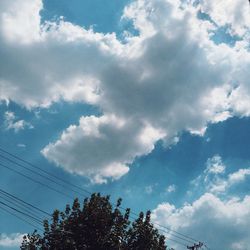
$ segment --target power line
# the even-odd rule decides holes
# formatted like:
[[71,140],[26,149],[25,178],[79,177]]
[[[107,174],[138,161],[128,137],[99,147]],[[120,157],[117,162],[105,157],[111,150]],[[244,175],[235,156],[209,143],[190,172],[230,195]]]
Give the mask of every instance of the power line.
[[[21,211],[23,211],[29,214],[29,215],[36,216],[37,216],[38,219],[38,216],[37,213],[36,215],[34,211],[27,209],[29,208],[24,207],[18,203],[14,202],[16,201],[11,200],[10,201],[8,197],[5,197],[1,196],[1,193],[0,195],[0,202],[1,200],[1,199],[9,204],[14,205],[16,208],[21,209],[23,210]],[[42,221],[43,220],[40,216],[39,219]]]
[[[32,178],[20,172],[9,167],[5,165],[0,163],[0,166],[2,166],[22,176],[29,179],[30,180],[34,182],[44,186],[53,190],[60,193],[61,194],[66,195],[68,198],[69,196],[64,193],[63,193],[60,191],[39,181],[35,180]],[[189,240],[183,238],[174,234],[169,232],[171,230],[167,231],[159,228],[158,230],[159,230],[171,235],[173,237],[175,237],[182,240],[193,243]],[[9,162],[15,163],[14,161],[10,160]],[[131,216],[131,218],[135,219],[137,218],[135,218]],[[19,164],[15,164],[19,166],[21,165]],[[73,197],[70,197],[71,198],[73,199]],[[35,173],[34,171],[33,173]],[[6,157],[5,158],[6,160]]]
[[22,176],[25,178],[30,180],[31,181],[41,185],[48,188],[49,189],[50,189],[62,195],[68,197],[66,198],[74,199],[74,197],[68,195],[62,192],[61,191],[54,188],[48,185],[37,180],[35,180],[29,176],[22,173],[21,172],[11,168],[1,163],[0,162],[0,166],[4,167],[5,168]]
[[10,211],[4,207],[0,205],[0,209],[13,216],[19,219],[20,220],[21,220],[27,224],[28,224],[33,227],[42,232],[43,232],[43,229],[39,228],[41,227],[38,227],[29,221],[25,219]]
[[178,241],[168,237],[164,236],[166,239],[176,243],[185,247],[186,247],[186,245]]
[[[180,235],[188,239],[189,239],[191,240],[186,240],[186,241],[194,243],[193,242],[193,241],[197,242],[199,241],[191,237],[185,235],[176,231],[165,226],[159,224],[155,222],[154,221],[154,225],[156,225],[167,230],[171,232],[171,231],[176,234]],[[164,229],[159,229],[162,230]]]
[[43,221],[40,220],[40,219],[33,216],[27,213],[15,208],[15,207],[9,205],[4,202],[0,201],[0,204],[10,209],[23,215],[26,217],[27,217],[34,221],[43,226]]
[[[22,220],[32,226],[36,228],[38,227],[33,224],[34,222],[40,226],[42,223],[42,219],[38,217],[37,216],[36,214],[32,213],[32,217],[30,211],[21,207],[18,207],[22,210],[20,210],[15,207],[9,205],[5,203],[0,201],[0,209],[1,208],[10,214]],[[7,196],[5,197],[12,198],[12,201],[7,200],[9,201],[6,202],[10,202],[12,205],[17,206],[21,203],[26,205],[26,203],[29,207],[33,208],[38,211],[42,211],[45,215],[46,214],[50,215],[46,212],[27,202],[1,189],[0,188],[0,192]],[[17,212],[23,216],[27,217],[28,219],[33,221],[33,223],[31,223],[28,221],[10,211],[5,208],[4,209],[1,205],[3,205],[8,208]],[[166,239],[174,242],[179,244],[183,246],[186,246],[181,242],[176,240],[168,237],[165,237]],[[72,232],[64,230],[62,230],[56,229],[64,233],[71,233],[72,235]],[[41,231],[42,231],[42,229],[38,229]],[[52,217],[52,215],[49,216]],[[1,194],[0,195],[1,198]]]
[[[22,201],[21,202],[30,206],[30,208],[34,208],[35,210],[43,212],[45,214],[50,216],[50,218],[54,217],[48,213],[29,203],[5,191],[1,189],[1,191],[2,191],[7,194],[7,198],[9,196],[15,197],[16,198],[11,201],[6,201],[12,204],[10,205],[5,203],[6,202],[1,202],[1,199],[0,202],[0,207],[3,208],[1,205],[2,205],[14,211],[31,220],[35,223],[37,223],[40,227],[40,225],[44,225],[43,223],[43,219],[39,218],[36,213],[35,215],[33,210],[33,212],[28,209],[21,207],[18,208],[20,209],[15,208],[21,203],[18,203],[18,201]],[[5,208],[9,213],[10,214],[19,218],[19,219],[23,219],[21,217],[9,211]],[[65,230],[63,230],[57,229],[57,231],[59,231],[67,233],[73,233]],[[31,225],[35,227],[37,227],[33,224],[28,223]],[[2,198],[0,193],[0,198],[4,199]],[[12,205],[16,206],[15,207],[11,206]],[[25,220],[23,221],[27,222],[27,220]],[[40,231],[43,231],[41,228]]]
[[[185,242],[193,243],[193,241],[189,240],[174,234],[170,232],[160,228],[158,228],[158,230],[166,233],[171,236],[179,239],[180,240],[187,241]],[[154,223],[152,224],[156,225],[158,224]]]
[[[48,180],[53,183],[62,187],[70,190],[81,195],[86,196],[79,192],[75,190],[65,186],[66,183],[69,186],[73,187],[88,194],[92,193],[87,190],[82,188],[51,173],[25,160],[1,148],[0,147],[0,151],[10,156],[19,161],[28,165],[34,169],[41,171],[43,174],[37,172],[5,156],[1,154],[0,155],[1,158],[7,160],[7,161],[20,167],[25,169],[33,174],[37,175]],[[181,240],[193,243],[193,241],[198,242],[200,241],[184,234],[178,232],[172,229],[162,225],[158,223],[152,223],[160,227],[158,230],[162,231],[173,237],[175,237]],[[74,198],[65,193],[37,180],[35,180],[29,176],[26,175],[5,165],[0,163],[0,166],[4,167],[32,181],[48,188],[54,191],[72,199],[74,199]],[[130,213],[138,217],[138,214],[131,211]],[[60,183],[56,180],[59,180],[65,184]],[[120,206],[121,209],[126,210],[126,209]],[[133,219],[137,219],[131,216],[129,216]],[[44,174],[48,175],[49,176],[45,176]]]
[[[158,227],[159,226],[168,230],[168,231],[158,228],[158,230],[162,231],[168,234],[171,234],[172,237],[175,237],[182,240],[193,243],[193,241],[191,242],[190,240],[186,239],[184,239],[183,237],[187,238],[191,239],[195,241],[199,241],[187,236],[185,236],[185,235],[166,227],[161,225],[157,223]],[[19,160],[27,164],[28,164],[34,168],[38,169],[44,172],[49,175],[50,175],[50,173],[38,167],[19,157],[12,154],[1,148],[0,147],[0,151],[1,151],[13,157],[14,158]],[[62,192],[51,187],[39,181],[32,179],[21,173],[15,170],[11,169],[6,166],[3,167],[7,168],[6,167],[12,171],[17,172],[23,176],[39,184],[51,189],[64,195],[65,196],[65,193],[62,193]],[[21,164],[10,159],[0,154],[0,158],[1,157],[18,166],[30,171],[34,174],[37,174],[37,172],[31,170],[25,166],[21,165]],[[85,190],[80,187],[76,185],[73,186],[76,187],[80,190],[82,190],[88,193],[88,194],[92,194],[89,191]],[[49,178],[45,178],[48,179],[58,185],[58,183],[53,180]],[[139,215],[131,211],[131,213],[137,216]],[[71,183],[69,182],[65,182],[69,185],[71,185]],[[181,235],[182,237],[175,235],[176,234]],[[56,177],[56,176],[51,174],[51,176]],[[39,175],[39,176],[44,177],[43,175]],[[119,207],[121,208],[125,210],[125,208]],[[4,165],[0,163],[0,165],[2,165],[3,166]],[[132,217],[132,216],[130,217],[134,219],[136,219]],[[66,196],[69,197],[69,196],[67,194]],[[74,190],[73,190],[74,192],[76,191]],[[70,197],[70,198],[74,198],[72,197]],[[62,180],[64,179],[59,179]],[[156,226],[156,223],[154,223],[155,224]]]
[[48,216],[50,216],[52,215],[47,212],[27,202],[21,199],[16,196],[5,191],[0,188],[0,193],[1,193],[12,198],[17,201],[21,202],[23,204],[27,205],[29,207],[33,208],[38,211]]
[[[83,195],[77,191],[65,186],[65,185],[60,183],[60,182],[57,181],[58,177],[56,180],[49,177],[33,170],[25,166],[24,165],[10,159],[6,157],[1,154],[0,153],[0,158],[2,158],[13,164],[17,165],[17,166],[22,168],[34,174],[46,179],[46,180],[50,180],[49,181],[54,183],[64,188],[68,188],[68,189],[81,195]],[[54,178],[56,178],[55,176]]]
[[87,190],[72,183],[59,177],[59,176],[54,175],[54,174],[47,171],[33,164],[28,161],[26,161],[26,160],[19,157],[18,156],[11,153],[7,151],[0,147],[0,151],[1,151],[14,158],[24,163],[25,163],[33,168],[37,170],[37,169],[44,173],[57,179],[58,180],[59,180],[64,183],[74,187],[80,190],[85,192],[90,195],[93,194]]

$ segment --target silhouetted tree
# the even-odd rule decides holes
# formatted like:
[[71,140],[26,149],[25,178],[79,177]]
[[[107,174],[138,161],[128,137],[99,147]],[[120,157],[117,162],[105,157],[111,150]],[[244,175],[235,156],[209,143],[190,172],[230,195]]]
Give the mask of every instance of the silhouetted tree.
[[150,221],[150,212],[149,210],[146,214],[145,220],[144,218],[144,214],[141,212],[138,219],[133,223],[131,228],[128,231],[128,236],[127,243],[128,249],[144,250],[147,249],[162,250],[166,249],[164,236],[159,234],[157,229],[155,229],[153,225]]
[[116,206],[112,207],[109,196],[102,196],[98,193],[92,195],[89,199],[85,199],[81,207],[78,199],[75,199],[72,206],[66,205],[64,213],[57,210],[54,211],[51,222],[44,220],[44,235],[42,236],[35,232],[24,237],[21,247],[22,250],[45,250],[49,249],[58,250],[106,250],[128,250],[132,249],[139,250],[162,250],[167,249],[164,236],[159,234],[158,230],[156,230],[150,220],[150,214],[149,210],[144,218],[144,213],[140,213],[139,217],[131,224],[129,218],[131,210],[127,209],[121,212],[121,199],[118,199]]

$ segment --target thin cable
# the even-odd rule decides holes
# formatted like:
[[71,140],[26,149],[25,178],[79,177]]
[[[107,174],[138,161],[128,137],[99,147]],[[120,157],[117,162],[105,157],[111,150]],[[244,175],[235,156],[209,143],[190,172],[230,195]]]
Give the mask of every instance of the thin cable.
[[[1,151],[18,160],[23,162],[27,164],[33,168],[38,169],[44,173],[45,173],[50,176],[52,176],[67,184],[73,186],[78,189],[85,192],[86,193],[90,194],[92,193],[74,184],[56,176],[51,173],[44,170],[25,160],[5,150],[1,148],[0,147],[0,151]],[[169,234],[170,234],[171,231],[172,236],[186,241],[191,242],[191,239],[193,244],[193,241],[198,242],[198,240],[183,234],[176,231],[172,229],[165,226],[161,225],[157,223],[152,223],[160,227],[168,230],[168,231],[158,228],[159,231],[163,231]],[[4,156],[0,155],[6,159],[7,159],[15,164],[20,164],[8,159]],[[129,213],[136,215],[138,218],[138,214],[137,214],[132,211]],[[175,235],[176,234],[180,235],[190,240],[187,240],[179,236]],[[120,207],[121,209],[126,210],[125,208],[121,207]],[[70,189],[74,192],[78,192],[77,191]],[[37,174],[36,172],[32,171],[33,173]],[[49,179],[54,182],[54,180]],[[55,184],[59,185],[58,183]],[[29,171],[31,171],[30,168]],[[39,184],[41,184],[40,181]],[[48,187],[47,184],[46,186]],[[57,192],[58,192],[58,190],[56,191]],[[55,191],[54,189],[53,190]]]
[[73,192],[77,193],[81,195],[82,195],[84,194],[80,193],[77,191],[65,186],[65,185],[58,182],[57,181],[57,180],[52,179],[49,177],[35,171],[23,165],[8,158],[0,154],[0,158],[2,158],[20,167],[25,169],[30,172],[52,182],[55,184],[56,184],[64,188],[66,188],[72,191]]
[[8,207],[8,208],[17,212],[25,216],[30,218],[30,219],[35,221],[40,224],[43,225],[43,222],[39,219],[35,217],[33,217],[33,216],[19,210],[1,201],[0,200],[0,204],[1,204],[6,207]]
[[[166,229],[169,231],[173,231],[172,232],[180,235],[186,238],[190,239],[190,240],[186,240],[187,241],[194,243],[193,241],[196,241],[194,242],[199,242],[199,240],[193,238],[188,236],[186,236],[183,234],[176,231],[165,226],[159,224],[155,222],[153,224]],[[160,229],[158,230],[162,230],[164,229]],[[191,241],[189,241],[191,240],[193,240]]]
[[39,227],[38,227],[32,223],[25,219],[19,216],[14,213],[13,213],[4,207],[3,208],[0,204],[0,209],[1,209],[11,215],[21,220],[26,223],[42,232],[44,231]]
[[[35,206],[15,196],[1,189],[0,190],[0,198],[1,196],[1,192],[5,194],[6,194],[7,198],[8,196],[13,197],[16,198],[12,200],[14,200],[14,202],[21,201],[23,203],[28,205],[28,207],[34,208],[34,209],[39,211],[46,215],[48,215],[51,219],[53,216],[53,215],[46,212],[47,211],[42,210]],[[72,233],[71,234],[73,233],[65,230],[58,230],[60,231],[68,233]],[[15,203],[14,205],[19,205]],[[41,217],[40,220],[42,221]],[[28,212],[30,212],[29,209]],[[23,209],[25,208],[20,208]],[[26,208],[25,210],[27,211]],[[13,204],[13,202],[11,203]],[[35,216],[37,216],[36,214]]]
[[[171,234],[172,237],[175,237],[182,240],[189,242],[189,243],[193,243],[194,242],[187,239],[184,239],[183,237],[191,239],[198,242],[198,240],[196,240],[190,237],[186,236],[171,229],[163,226],[157,223],[153,223],[158,226],[166,229],[169,231],[163,230],[165,229],[158,228],[159,231],[162,231],[168,234]],[[16,162],[15,162],[4,156],[3,157],[0,153],[0,157],[1,157],[9,161],[10,162],[22,167],[32,172],[33,173],[38,174],[34,171],[32,171],[28,168]],[[18,159],[22,160],[20,157],[17,157],[10,153],[9,154],[10,155]],[[131,214],[133,214],[137,216],[138,218],[138,214],[135,213],[131,211]],[[0,148],[0,151],[3,151],[7,153],[8,154],[8,152]],[[178,234],[184,236],[182,237],[181,237],[174,234]],[[137,219],[135,217],[129,216],[133,219]],[[28,165],[32,165],[35,169],[35,165],[31,164]],[[121,209],[126,210],[125,208],[121,207],[120,207]],[[73,185],[79,188],[81,191],[81,188],[75,185]],[[23,160],[23,161],[23,162],[28,163],[27,161]],[[50,181],[54,182],[54,181],[49,178]],[[45,172],[48,174],[50,174],[47,171]],[[170,231],[174,232],[175,233],[170,233]],[[41,168],[36,167],[39,169]],[[43,175],[40,176],[44,177]],[[41,184],[40,181],[39,184]],[[76,191],[74,190],[73,190],[74,192]],[[48,187],[47,184],[46,186]],[[56,184],[58,184],[57,182]],[[84,191],[86,191],[85,189]],[[89,191],[88,193],[90,193]]]
[[[179,239],[190,243],[194,243],[194,241],[189,240],[185,238],[181,237],[170,232],[163,229],[158,228],[158,231],[161,231],[167,233],[167,235],[171,236],[172,237],[178,238]],[[155,225],[157,224],[153,223],[151,223]]]
[[0,166],[1,166],[20,175],[36,183],[46,187],[62,195],[68,197],[66,198],[74,199],[74,197],[68,195],[62,192],[61,191],[49,186],[49,185],[43,183],[37,180],[35,180],[28,176],[20,172],[5,165],[1,163],[0,162]]
[[[21,175],[22,176],[29,179],[30,180],[41,185],[45,186],[50,189],[60,193],[61,194],[66,195],[68,198],[69,196],[64,193],[45,184],[40,182],[40,181],[35,180],[32,178],[22,173],[21,173],[18,171],[8,167],[7,166],[0,163],[0,166],[2,166]],[[189,240],[183,238],[174,234],[169,232],[169,231],[173,231],[168,229],[168,231],[164,230],[165,229],[158,228],[158,230],[166,233],[171,235],[173,237],[180,239],[184,241],[186,241],[190,243],[193,243],[193,240],[192,242]],[[130,216],[133,219],[137,219],[137,218]],[[10,162],[13,162],[11,159]],[[70,197],[71,198],[73,199],[73,197]],[[123,207],[122,209],[124,209]],[[133,214],[135,214],[134,212]]]
[[[30,212],[29,210],[28,212],[29,214],[25,213],[28,211],[25,209],[25,212],[24,212],[9,205],[5,203],[0,201],[0,205],[3,205],[27,217],[35,222],[35,223],[42,224],[42,220],[35,215],[33,217]],[[167,239],[173,241],[177,243],[185,246],[184,244],[179,241],[172,239],[168,237],[164,237]],[[4,191],[2,192],[7,195],[8,199],[9,197],[8,195],[12,196],[12,195],[5,191],[0,189],[0,191]],[[58,230],[64,233],[71,233],[72,235],[72,232],[64,230]],[[17,204],[15,204],[16,201],[17,203],[16,199],[12,199],[14,200],[14,203],[12,202],[13,205],[17,206]],[[24,202],[24,201],[16,197],[14,198],[17,198],[19,202],[19,200]],[[33,226],[35,225],[28,222],[28,223]],[[24,203],[31,205],[31,204],[28,203],[26,202]],[[11,214],[16,216],[15,214],[11,213]],[[36,207],[32,205],[33,207],[37,208]],[[21,219],[19,216],[17,217]],[[24,210],[23,208],[20,209]],[[6,201],[9,202],[11,201]]]
[[[174,233],[182,236],[186,238],[190,239],[190,240],[185,240],[191,243],[195,243],[192,241],[199,242],[200,241],[191,237],[190,237],[178,232],[168,227],[162,225],[160,224],[155,222],[153,224],[159,226],[159,227],[164,228],[164,229],[160,229],[160,228],[157,229],[162,231],[168,233],[172,231]],[[130,213],[138,217],[138,214],[135,213],[132,211]],[[184,241],[185,239],[182,238],[178,236],[174,236],[180,239],[183,239]],[[120,207],[121,209],[126,210],[125,208],[122,207]],[[130,216],[132,219],[136,219]],[[165,231],[164,229],[166,229]],[[166,230],[168,230],[167,232]],[[192,240],[191,242],[190,240]]]
[[11,197],[16,200],[21,202],[21,203],[25,204],[29,207],[31,207],[40,212],[48,216],[50,216],[52,215],[47,212],[27,202],[21,199],[16,196],[5,191],[0,188],[0,193],[2,193],[6,195],[7,196]]
[[[164,230],[165,229],[158,228],[159,231],[162,231],[172,236],[173,237],[186,241],[190,243],[192,243],[194,242],[186,239],[185,239],[182,237],[175,235],[173,233],[172,234],[168,228],[168,231]],[[4,159],[8,160],[8,161],[17,165],[19,166],[21,165],[11,160],[6,158],[5,156]],[[159,226],[162,227],[164,227],[160,225],[155,223],[154,224]],[[136,214],[136,213],[131,212],[131,214],[137,215]],[[137,219],[137,218],[130,216],[133,219]],[[21,167],[24,167],[26,169],[31,170],[29,169],[24,166]],[[125,210],[125,208],[120,207],[120,208]],[[36,182],[38,182],[33,179],[32,180]],[[47,186],[45,187],[49,187],[45,184],[42,184]],[[33,170],[32,173],[35,173]],[[0,153],[0,157],[2,156]],[[15,172],[17,172],[16,169]],[[41,182],[38,183],[41,184]],[[52,190],[56,191],[53,189],[52,189]],[[47,213],[46,213],[47,215],[49,214]],[[1,166],[1,162],[0,164]],[[1,192],[1,188],[0,190]],[[36,209],[38,209],[37,207]],[[171,231],[173,231],[172,229]]]
[[1,195],[0,193],[0,202],[1,200],[1,199],[8,203],[8,204],[13,205],[17,208],[20,209],[26,213],[28,213],[28,214],[38,218],[42,221],[43,219],[36,214],[35,215],[34,211],[28,209],[19,204],[14,201],[9,200],[8,196],[7,198],[2,196]]
[[166,239],[174,242],[185,247],[188,247],[186,245],[178,241],[165,236]]
[[92,193],[87,190],[80,187],[74,184],[59,177],[33,164],[7,151],[0,147],[0,151],[4,152],[5,153],[22,162],[27,164],[32,167],[36,169],[38,169],[42,172],[48,175],[52,176],[57,179],[65,183],[66,184],[67,184],[76,188],[87,193],[87,194],[91,195]]

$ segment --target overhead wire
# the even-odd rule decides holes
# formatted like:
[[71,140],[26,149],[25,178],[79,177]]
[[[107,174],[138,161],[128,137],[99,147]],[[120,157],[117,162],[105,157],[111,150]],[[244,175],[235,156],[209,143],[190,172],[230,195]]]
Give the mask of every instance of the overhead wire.
[[37,175],[43,178],[44,178],[49,181],[55,183],[60,186],[64,188],[67,188],[72,191],[81,195],[83,195],[77,192],[79,191],[77,191],[65,186],[65,185],[60,183],[56,180],[59,179],[53,176],[53,177],[57,179],[52,179],[49,177],[33,170],[25,166],[24,165],[14,161],[5,156],[4,157],[1,153],[0,155],[0,159],[1,158],[8,161],[9,162],[11,162],[13,164],[17,165],[17,166],[22,168],[33,174]]
[[25,219],[22,217],[10,211],[4,207],[0,205],[0,209],[3,211],[4,211],[9,214],[19,219],[20,220],[21,220],[27,224],[33,227],[42,232],[43,232],[43,229],[36,225],[26,219]]
[[64,183],[68,185],[72,186],[80,190],[81,191],[83,191],[89,195],[93,194],[89,191],[83,188],[76,185],[75,184],[63,179],[63,178],[60,177],[43,169],[38,166],[37,166],[26,160],[19,157],[18,156],[11,153],[7,151],[0,147],[0,151],[1,151],[14,158],[24,163],[37,170],[39,170],[45,174],[46,174],[53,177],[57,180],[59,180]]
[[[0,190],[0,205],[2,209],[3,207],[1,206],[4,206],[14,211],[31,220],[39,225],[39,226],[44,225],[44,219],[43,219],[39,217],[31,211],[24,207],[20,207],[20,202],[17,201],[20,201],[28,207],[33,209],[37,211],[41,211],[43,214],[48,215],[51,219],[53,216],[53,215],[46,212],[47,211],[42,210],[35,206],[9,193],[8,192],[1,189]],[[6,204],[6,203],[1,201],[1,197],[2,199],[5,198],[1,196],[1,192],[5,193],[7,198],[15,197],[11,199],[13,200],[12,201],[8,200],[6,201],[12,205]],[[64,230],[57,229],[55,230],[60,231],[66,233],[71,233],[71,232]],[[9,211],[12,216],[13,214],[13,216],[17,214],[15,214]],[[37,226],[33,225],[35,224],[29,224],[36,228]],[[15,216],[18,217],[20,220],[20,216]],[[27,222],[27,220],[24,220],[24,222]],[[44,231],[41,229],[40,227],[40,231]],[[19,209],[15,208],[18,207]],[[7,208],[3,209],[6,210],[6,209]],[[15,207],[12,206],[14,205]]]
[[[179,236],[172,233],[173,231],[173,230],[159,224],[156,224],[161,227],[161,228],[158,228],[158,230],[162,231],[173,237],[189,242],[192,242],[189,240]],[[18,165],[16,166],[22,167],[30,171],[30,169],[0,154],[0,158],[1,157],[6,160],[7,160],[12,163]],[[19,160],[21,160],[26,163],[29,163],[28,161],[23,160],[23,159],[12,154],[1,148],[0,149],[0,150],[10,155]],[[47,187],[47,188],[51,188],[51,187],[43,183],[37,181],[32,178],[32,181],[40,184]],[[63,193],[60,191],[53,188],[52,189],[52,191],[53,190],[62,194],[65,195],[65,193]],[[57,184],[58,186],[58,183],[53,180],[49,178],[45,178]],[[185,237],[184,235],[179,233],[175,231],[175,233],[181,235]],[[79,187],[75,185],[73,185],[81,190],[83,189]],[[36,166],[30,163],[31,164],[28,165],[32,165],[35,169],[36,167]],[[31,171],[32,173],[37,174],[35,171]],[[132,212],[131,213],[138,216],[136,213]],[[17,171],[12,169],[11,170],[17,173]],[[45,171],[46,174],[49,174],[49,172]],[[168,231],[161,229],[164,228],[168,230]],[[18,173],[24,176],[24,174],[21,174],[19,171]],[[89,191],[83,190],[86,192],[90,193]],[[9,169],[5,164],[4,167],[6,167]],[[43,175],[39,175],[39,176],[44,177]],[[43,170],[41,168],[37,167],[39,169]],[[70,182],[67,182],[67,184],[70,184]],[[133,218],[131,215],[131,218],[135,219],[137,218]],[[0,163],[0,165],[1,165],[3,166],[4,165]],[[190,237],[189,237],[187,238],[194,239]],[[67,194],[66,196],[69,197],[69,196]],[[27,178],[26,174],[25,177]],[[72,197],[70,197],[70,198],[74,198]],[[29,177],[28,178],[31,180]],[[74,189],[73,191],[75,191]],[[83,195],[82,193],[81,195]],[[123,207],[122,209],[124,209]]]
[[[157,228],[158,230],[166,233],[171,235],[172,236],[182,240],[186,241],[190,243],[199,242],[199,240],[193,238],[188,236],[185,236],[185,235],[174,230],[169,228],[169,227],[164,226],[156,222],[153,222],[154,225],[159,227],[161,228]],[[137,214],[132,211],[130,211],[131,214],[137,216],[138,218],[138,214]],[[137,218],[133,216],[129,216],[133,219],[137,219]],[[122,207],[119,208],[122,208],[124,210],[126,209]],[[176,234],[178,235],[175,235]],[[181,236],[178,236],[179,235]],[[184,237],[181,237],[182,236]]]
[[48,185],[38,180],[36,180],[25,174],[24,174],[21,172],[15,169],[11,168],[10,167],[5,165],[0,162],[0,166],[1,166],[9,170],[18,174],[31,181],[41,185],[58,193],[68,198],[72,199],[75,197],[70,196],[67,194],[56,189],[55,188]]
[[52,215],[47,212],[27,202],[21,199],[14,195],[7,192],[0,188],[0,193],[1,193],[12,198],[17,201],[22,203],[23,204],[27,205],[29,207],[33,208],[38,211],[44,214],[45,215],[50,216]]
[[5,197],[0,194],[0,201],[2,200],[8,203],[9,204],[13,205],[17,208],[20,209],[25,212],[29,214],[30,215],[35,216],[33,217],[37,216],[37,218],[38,218],[42,221],[43,219],[37,215],[34,211],[27,209],[29,208],[24,207],[18,203],[9,199],[7,198],[9,197]]
[[[47,187],[51,189],[50,185],[49,187],[48,185],[47,185],[39,181],[33,179],[22,173],[20,173],[20,172],[13,169],[11,169],[7,166],[0,163],[0,166],[2,166],[19,174],[20,174],[25,177],[31,180],[32,180],[32,181]],[[176,235],[174,235],[171,233],[168,232],[170,231],[166,231],[162,229],[157,228],[159,229],[158,230],[162,231],[173,237],[175,237],[182,240],[190,242],[192,242],[188,240],[183,238]],[[53,188],[52,189],[53,190],[62,194],[65,195],[65,193],[63,193],[60,191]],[[8,162],[16,163],[15,162],[11,160],[11,161]],[[19,166],[20,166],[20,164],[16,164]],[[67,197],[69,196],[67,195],[66,195]],[[72,198],[74,197],[69,197]],[[137,218],[132,218],[135,219]],[[5,158],[6,160],[6,157]]]
[[43,221],[40,220],[40,219],[33,216],[14,207],[9,205],[4,202],[0,201],[0,204],[10,209],[23,215],[26,217],[27,217],[32,220],[43,226]]
[[[16,165],[20,167],[25,169],[33,174],[37,175],[51,182],[64,188],[66,188],[75,193],[77,193],[86,197],[86,196],[79,192],[74,189],[67,187],[70,186],[76,188],[79,190],[88,194],[92,194],[89,191],[72,183],[61,178],[25,160],[7,151],[0,147],[0,151],[17,160],[28,165],[34,169],[38,170],[44,174],[38,173],[37,172],[20,163],[13,160],[1,154],[0,153],[0,158],[4,159],[4,160]],[[158,226],[158,230],[166,233],[172,237],[175,237],[181,240],[192,243],[194,242],[192,241],[199,242],[198,240],[169,228],[158,223],[153,222],[153,224]],[[1,163],[0,162],[0,166],[1,166],[10,170],[32,181],[48,188],[69,198],[73,199],[73,197],[44,183],[36,180],[35,179],[20,172]],[[130,213],[138,217],[138,214],[132,211]],[[59,180],[64,183],[65,184],[63,184],[57,181]],[[126,210],[125,208],[121,207],[120,206],[121,209]],[[69,186],[65,186],[66,183]],[[131,218],[136,219],[131,216],[130,215]],[[47,176],[43,175],[45,174],[49,176]]]
[[[43,231],[40,227],[42,225],[43,225],[42,219],[35,214],[25,208],[21,207],[18,208],[20,209],[15,208],[21,204],[19,203],[27,205],[27,207],[31,208],[37,211],[42,211],[44,214],[52,216],[46,212],[31,204],[1,189],[0,188],[0,208],[1,208],[10,214],[22,220],[32,226],[39,229],[39,231]],[[3,205],[8,208],[18,213],[32,221],[33,223],[32,223],[12,212],[8,211],[7,209],[2,207],[1,205]],[[1,201],[1,197],[2,199],[4,198],[1,194],[8,198],[13,200],[8,200],[6,201],[12,204],[11,205],[5,203]],[[186,246],[181,242],[168,237],[164,237],[167,239],[174,242],[184,246]],[[72,233],[72,232],[64,230],[62,230],[56,229],[64,233]],[[35,223],[39,225],[39,227],[37,227],[36,225],[32,224]],[[12,205],[16,206],[15,207],[11,206]]]

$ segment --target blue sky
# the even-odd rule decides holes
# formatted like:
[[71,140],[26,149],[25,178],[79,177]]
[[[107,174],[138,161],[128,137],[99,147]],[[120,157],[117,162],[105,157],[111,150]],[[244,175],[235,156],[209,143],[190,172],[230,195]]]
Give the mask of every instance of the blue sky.
[[[249,40],[249,9],[246,1],[240,0],[235,1],[229,0],[219,4],[215,1],[134,0],[129,1],[105,0],[72,1],[60,0],[19,0],[11,1],[4,0],[0,5],[0,147],[29,161],[42,168],[91,192],[110,194],[113,200],[123,197],[123,207],[131,207],[133,211],[152,210],[154,221],[185,234],[205,241],[211,249],[249,249],[250,181],[250,92],[248,67],[250,63]],[[65,204],[71,200],[3,168],[0,177],[0,188],[48,211],[58,208],[63,209]],[[0,211],[0,249],[18,249],[21,235],[33,231],[32,227]],[[178,249],[184,249],[170,240],[168,244]]]

